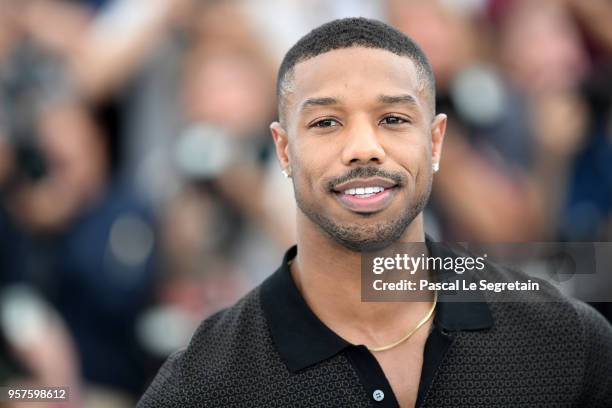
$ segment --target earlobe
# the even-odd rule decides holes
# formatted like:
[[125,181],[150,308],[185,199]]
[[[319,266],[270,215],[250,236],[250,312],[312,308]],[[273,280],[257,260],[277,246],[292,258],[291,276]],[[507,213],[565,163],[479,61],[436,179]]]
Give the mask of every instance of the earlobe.
[[286,131],[279,122],[274,122],[270,124],[270,129],[274,142],[276,155],[282,169],[290,175],[290,167],[289,152],[288,135]]

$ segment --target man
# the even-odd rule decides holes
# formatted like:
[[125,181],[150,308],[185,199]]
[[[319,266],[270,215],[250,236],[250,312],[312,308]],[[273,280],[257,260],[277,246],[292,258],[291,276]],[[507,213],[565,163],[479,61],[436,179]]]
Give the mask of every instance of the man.
[[[277,156],[286,175],[292,178],[297,204],[297,246],[288,251],[279,269],[238,303],[204,321],[187,348],[170,357],[138,405],[142,407],[289,407],[306,406],[349,407],[474,406],[603,406],[612,400],[612,328],[587,305],[563,297],[551,286],[545,287],[547,303],[500,303],[474,302],[437,304],[434,321],[429,317],[436,306],[436,295],[430,292],[426,302],[361,302],[361,252],[387,248],[395,242],[425,242],[422,211],[429,198],[433,175],[440,160],[447,117],[434,111],[434,81],[431,68],[421,50],[405,35],[380,22],[355,17],[326,23],[301,39],[285,56],[278,75],[279,122],[271,125]],[[489,273],[500,279],[510,273],[491,265]]]

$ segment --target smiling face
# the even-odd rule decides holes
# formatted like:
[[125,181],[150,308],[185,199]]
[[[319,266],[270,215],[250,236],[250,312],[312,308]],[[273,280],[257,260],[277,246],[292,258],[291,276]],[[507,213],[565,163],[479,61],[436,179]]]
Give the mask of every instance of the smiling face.
[[296,200],[301,213],[298,219],[307,228],[315,227],[323,231],[336,242],[353,251],[363,251],[383,248],[401,239],[407,228],[419,215],[428,201],[432,180],[432,163],[439,161],[446,120],[444,114],[434,117],[425,84],[420,82],[412,60],[381,49],[357,47],[329,51],[299,63],[294,67],[289,94],[285,96],[283,125],[274,122],[271,127],[279,160],[283,169],[289,169],[292,176]]

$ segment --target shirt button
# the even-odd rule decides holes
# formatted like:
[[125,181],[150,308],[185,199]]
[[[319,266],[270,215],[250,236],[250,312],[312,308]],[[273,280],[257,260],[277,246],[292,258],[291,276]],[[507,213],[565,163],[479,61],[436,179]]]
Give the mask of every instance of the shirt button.
[[384,398],[384,392],[381,390],[378,389],[373,392],[373,399],[378,402],[382,401]]

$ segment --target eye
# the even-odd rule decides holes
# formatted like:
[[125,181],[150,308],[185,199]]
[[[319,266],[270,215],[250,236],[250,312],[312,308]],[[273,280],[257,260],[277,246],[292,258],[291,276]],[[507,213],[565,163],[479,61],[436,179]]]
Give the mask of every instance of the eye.
[[398,116],[392,115],[390,115],[385,117],[381,120],[380,124],[393,125],[399,125],[407,123],[410,121],[406,119]]
[[327,128],[340,125],[339,124],[339,122],[333,119],[327,118],[328,119],[323,119],[316,122],[315,122],[308,127],[312,128]]

